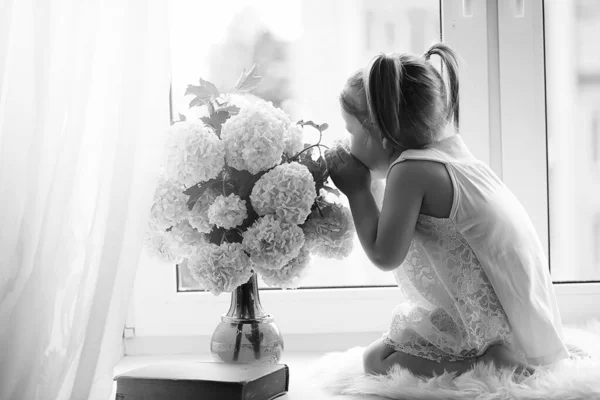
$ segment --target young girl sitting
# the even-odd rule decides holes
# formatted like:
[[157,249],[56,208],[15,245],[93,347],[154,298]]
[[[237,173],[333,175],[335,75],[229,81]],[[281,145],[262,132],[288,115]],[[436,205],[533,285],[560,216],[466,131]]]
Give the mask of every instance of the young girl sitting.
[[[511,367],[524,372],[532,372],[532,366],[550,364],[570,355],[563,341],[562,327],[545,253],[530,219],[519,201],[490,168],[473,156],[457,132],[459,92],[457,60],[455,53],[444,44],[435,44],[421,57],[405,54],[382,54],[374,58],[365,70],[360,70],[350,77],[340,96],[343,118],[352,137],[350,153],[340,147],[328,152],[326,158],[331,179],[348,198],[359,239],[364,250],[374,265],[385,271],[393,271],[404,301],[395,308],[390,329],[382,338],[369,346],[364,355],[365,373],[384,374],[397,364],[417,375],[430,376],[448,371],[460,374],[467,371],[478,361],[492,362],[498,367]],[[388,176],[382,209],[378,208],[370,192],[370,170],[381,177]],[[432,55],[439,55],[448,76],[448,85],[429,60]]]

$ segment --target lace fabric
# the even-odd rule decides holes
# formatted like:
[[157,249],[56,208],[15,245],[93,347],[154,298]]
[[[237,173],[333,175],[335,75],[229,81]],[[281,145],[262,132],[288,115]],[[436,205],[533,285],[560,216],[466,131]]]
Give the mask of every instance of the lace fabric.
[[549,270],[547,256],[532,221],[517,197],[488,166],[474,157],[460,136],[456,134],[419,149],[406,150],[389,166],[408,160],[423,160],[444,164],[453,185],[453,202],[448,219],[438,219],[421,215],[417,222],[416,232],[406,260],[395,272],[404,299],[394,312],[393,323],[384,340],[398,350],[440,361],[483,353],[492,342],[503,341],[530,364],[539,365],[552,364],[569,356],[568,350],[564,343],[560,313]]
[[482,355],[490,345],[500,342],[514,349],[510,323],[495,292],[472,249],[450,219],[442,219],[419,215],[414,237],[405,260],[393,273],[403,296],[403,302],[395,308],[389,331],[384,334],[384,342],[398,351],[439,362],[455,361]]

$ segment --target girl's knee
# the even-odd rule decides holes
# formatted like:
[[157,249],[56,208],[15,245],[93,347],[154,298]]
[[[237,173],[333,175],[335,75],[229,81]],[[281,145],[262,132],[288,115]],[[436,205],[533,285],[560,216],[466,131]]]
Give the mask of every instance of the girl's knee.
[[371,375],[380,374],[385,374],[386,372],[384,361],[389,352],[386,347],[382,342],[379,341],[372,344],[366,348],[363,354],[363,367],[365,374]]
[[372,352],[370,348],[366,348],[363,354],[363,367],[364,373],[368,375],[373,374],[374,374],[374,370],[376,367],[376,360],[373,351]]
[[366,349],[363,355],[363,369],[365,374],[370,375],[380,374],[382,364],[381,360],[377,357],[375,353]]

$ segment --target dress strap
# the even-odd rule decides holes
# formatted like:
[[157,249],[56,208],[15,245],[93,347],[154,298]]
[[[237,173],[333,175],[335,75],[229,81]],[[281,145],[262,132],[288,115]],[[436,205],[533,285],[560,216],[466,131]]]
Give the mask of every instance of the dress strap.
[[388,175],[391,168],[398,163],[407,160],[422,160],[438,162],[446,165],[451,164],[460,164],[477,163],[478,161],[470,152],[458,133],[436,142],[430,144],[420,149],[412,149],[404,151],[396,160],[391,163],[388,169]]
[[386,176],[386,178],[393,166],[397,165],[397,164],[407,160],[418,160],[440,162],[438,163],[446,164],[449,162],[448,158],[441,152],[435,148],[429,147],[430,148],[405,150],[398,158],[391,163],[388,169]]

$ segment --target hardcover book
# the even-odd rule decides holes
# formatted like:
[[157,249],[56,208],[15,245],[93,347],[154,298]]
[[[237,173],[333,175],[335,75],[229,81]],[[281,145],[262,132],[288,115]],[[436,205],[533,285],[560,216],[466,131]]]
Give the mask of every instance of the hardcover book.
[[288,391],[289,383],[289,370],[286,364],[229,364],[213,362],[187,362],[185,363],[158,364],[133,370],[114,377],[117,383],[116,400],[173,400],[270,400],[282,396]]

